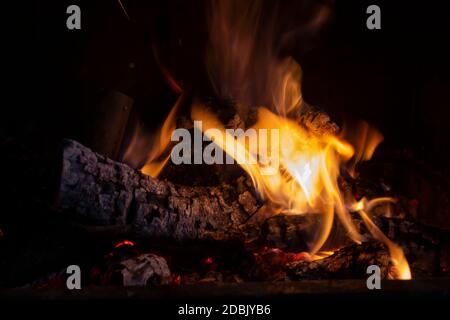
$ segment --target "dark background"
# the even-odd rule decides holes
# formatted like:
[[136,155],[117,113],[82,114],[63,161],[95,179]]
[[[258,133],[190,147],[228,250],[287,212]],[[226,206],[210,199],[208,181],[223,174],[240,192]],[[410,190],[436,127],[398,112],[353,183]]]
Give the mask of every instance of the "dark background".
[[[7,32],[13,43],[6,48],[13,56],[13,61],[4,62],[7,69],[12,69],[8,81],[14,88],[5,94],[13,98],[4,106],[8,111],[3,128],[9,136],[72,137],[89,144],[86,128],[91,120],[97,90],[119,90],[135,98],[136,108],[144,111],[150,120],[159,123],[168,112],[175,96],[165,82],[152,54],[152,45],[157,47],[161,58],[178,80],[186,84],[200,87],[205,83],[203,57],[206,38],[203,1],[151,1],[123,0],[132,21],[127,20],[116,1],[43,1],[35,0],[22,5],[14,12],[19,14]],[[448,15],[450,11],[443,1],[412,2],[408,1],[385,1],[335,0],[330,21],[321,32],[310,36],[299,37],[298,43],[287,52],[299,61],[304,71],[303,90],[305,100],[326,110],[338,120],[349,117],[365,119],[381,129],[386,138],[384,145],[413,150],[417,159],[425,161],[441,172],[449,175],[449,164],[450,56]],[[290,12],[291,25],[300,24],[308,13],[308,1],[279,1],[280,12]],[[66,7],[71,4],[79,4],[82,11],[82,30],[68,30],[66,26]],[[379,4],[382,14],[382,30],[367,30],[366,25],[366,7],[371,4]],[[128,67],[130,63],[136,66],[132,69]]]

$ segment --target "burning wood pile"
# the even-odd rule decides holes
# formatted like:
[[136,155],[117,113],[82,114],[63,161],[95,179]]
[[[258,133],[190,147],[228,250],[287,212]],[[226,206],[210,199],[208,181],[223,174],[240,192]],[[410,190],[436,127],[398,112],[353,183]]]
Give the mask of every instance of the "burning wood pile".
[[[118,260],[114,251],[110,254],[122,273],[124,284],[138,284],[128,279],[130,273],[136,272],[143,286],[149,278],[158,277],[157,283],[235,282],[256,280],[277,281],[300,279],[332,279],[365,278],[367,266],[376,265],[381,268],[383,277],[391,279],[411,279],[411,270],[403,252],[413,259],[413,273],[422,276],[445,272],[446,257],[440,255],[448,240],[446,234],[410,221],[412,216],[404,210],[404,205],[390,197],[378,198],[368,201],[359,195],[377,194],[377,190],[359,186],[363,178],[339,177],[336,181],[338,191],[360,199],[344,209],[351,225],[361,241],[357,242],[350,238],[348,227],[340,220],[332,220],[326,235],[317,247],[317,231],[323,228],[324,215],[311,212],[300,213],[283,210],[274,213],[274,204],[260,194],[248,174],[244,175],[231,182],[208,187],[182,185],[151,177],[122,163],[111,160],[70,139],[63,144],[63,161],[59,192],[55,208],[62,215],[77,222],[83,231],[95,237],[105,236],[111,239],[134,239],[120,243],[115,247],[134,252]],[[185,266],[193,263],[173,258],[173,254],[190,260],[191,254],[197,255],[197,264]],[[136,243],[143,244],[144,251],[138,249]],[[169,282],[167,274],[173,274]]]
[[[351,134],[334,123],[327,114],[303,101],[301,90],[301,68],[293,58],[280,58],[270,32],[258,24],[259,11],[258,2],[217,1],[209,11],[210,45],[206,59],[214,98],[207,99],[180,85],[165,71],[179,97],[156,136],[144,143],[148,137],[136,127],[122,158],[113,160],[73,140],[65,139],[51,166],[58,167],[56,178],[56,196],[52,197],[51,214],[55,221],[82,240],[82,248],[96,247],[81,263],[87,271],[84,280],[87,285],[147,286],[254,281],[286,281],[310,279],[348,279],[367,278],[367,267],[377,265],[384,279],[408,279],[446,275],[450,273],[449,232],[419,222],[408,200],[387,185],[359,173],[362,163],[370,160],[384,136],[366,123],[353,125],[357,134]],[[65,283],[65,270],[46,274],[28,283],[35,287],[57,286]],[[267,38],[260,42],[257,35],[266,32]]]

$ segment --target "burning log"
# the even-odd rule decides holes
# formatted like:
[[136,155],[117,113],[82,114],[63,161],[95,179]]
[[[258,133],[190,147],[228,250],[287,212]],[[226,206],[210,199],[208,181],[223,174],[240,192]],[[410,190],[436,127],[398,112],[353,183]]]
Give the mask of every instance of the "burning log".
[[[246,173],[238,163],[224,165],[218,164],[197,164],[194,168],[196,174],[192,175],[193,167],[189,164],[180,164],[176,165],[168,161],[158,176],[175,183],[183,184],[207,186],[214,186],[223,183],[229,183]],[[208,100],[204,103],[207,110],[214,110],[214,113],[226,129],[237,130],[245,130],[254,125],[258,118],[258,107],[251,107],[246,118],[241,118],[241,116],[237,111],[238,107],[236,102],[227,100]],[[302,127],[319,136],[338,133],[339,129],[338,125],[332,121],[327,113],[317,107],[303,103],[300,108],[291,114],[290,118],[298,123]],[[178,116],[177,125],[180,128],[187,129],[195,138],[194,129],[194,123],[190,115]],[[195,149],[195,139],[193,139],[191,148]],[[195,162],[192,156],[191,163]],[[203,144],[201,140],[197,144]]]
[[363,278],[367,278],[366,268],[371,265],[376,265],[380,267],[382,279],[388,277],[390,271],[389,254],[385,246],[381,243],[369,242],[361,245],[355,244],[344,248],[336,252],[332,255],[326,258],[310,262],[308,261],[297,261],[288,263],[286,267],[288,275],[293,279],[299,280],[302,279],[316,280],[325,279],[340,279]]
[[[95,229],[118,234],[130,232],[135,235],[146,237],[171,238],[179,241],[195,239],[202,240],[219,240],[224,241],[253,238],[259,234],[259,227],[246,221],[263,205],[257,200],[250,180],[241,177],[233,184],[225,182],[213,187],[202,187],[184,186],[165,181],[154,179],[126,165],[112,160],[94,152],[75,141],[65,140],[63,148],[63,163],[59,193],[55,209],[73,213],[82,222],[104,227]],[[314,107],[304,104],[295,117],[300,124],[320,135],[337,132],[338,128],[325,113]],[[301,237],[294,241],[300,245],[305,243]]]
[[[116,162],[96,153],[73,140],[66,140],[63,149],[63,163],[56,209],[72,216],[85,225],[94,225],[91,229],[116,233],[120,231],[134,236],[148,238],[165,238],[178,241],[193,240],[212,240],[219,241],[252,240],[259,239],[270,246],[296,252],[307,250],[307,230],[314,230],[315,215],[278,215],[268,219],[257,217],[263,209],[262,204],[255,195],[250,181],[242,177],[232,184],[223,183],[214,187],[184,186],[152,178],[124,164]],[[438,245],[440,240],[446,238],[438,235],[432,230],[425,230],[419,225],[411,222],[379,217],[374,217],[376,224],[393,240],[399,242],[411,240],[413,244],[423,243],[428,247]],[[369,232],[363,228],[361,219],[354,215],[353,220],[362,234],[370,237]],[[349,245],[348,240],[341,245]]]
[[55,206],[57,210],[70,215],[94,233],[109,233],[117,235],[129,235],[146,238],[166,238],[178,241],[191,240],[214,240],[218,241],[249,240],[259,240],[272,246],[290,250],[303,251],[308,249],[305,239],[306,231],[313,229],[311,225],[318,222],[313,218],[317,215],[286,216],[282,215],[267,219],[261,214],[256,214],[260,209],[264,210],[254,191],[250,180],[242,177],[232,184],[223,183],[213,187],[184,186],[152,178],[126,165],[109,159],[72,140],[65,140],[63,148],[63,164],[61,173],[59,194]]
[[312,230],[316,230],[318,222],[318,219],[313,219],[315,215],[287,215],[279,214],[265,220],[261,228],[261,234],[267,245],[273,248],[278,248],[287,251],[296,252],[307,251],[308,249],[306,241],[307,236]]
[[225,184],[215,187],[193,187],[177,185],[170,182],[154,179],[124,164],[116,162],[96,153],[73,140],[66,140],[63,149],[63,163],[60,188],[56,206],[57,210],[71,213],[84,223],[105,226],[113,225],[131,229],[136,236],[170,238],[179,241],[196,239],[229,241],[244,238],[246,221],[256,212],[260,205],[250,189],[250,183],[241,178],[235,186]]
[[[314,230],[318,222],[313,215],[286,215],[280,214],[271,217],[264,221],[261,228],[262,233],[267,242],[271,246],[294,252],[305,250],[304,245],[304,239],[307,231]],[[450,240],[450,234],[444,230],[439,229],[408,220],[378,216],[372,216],[374,223],[392,240],[396,242],[403,243],[405,247],[416,245],[424,245],[428,247],[443,245]],[[334,231],[330,236],[334,245],[340,247],[347,246],[353,243],[348,237],[345,237],[345,229],[339,224],[334,223]],[[360,216],[355,213],[352,216],[352,221],[365,239],[373,239],[373,236],[364,224]]]
[[[415,278],[426,278],[432,276],[447,275],[449,262],[448,249],[450,242],[450,234],[446,231],[423,225],[414,221],[377,216],[373,216],[374,223],[393,241],[404,250]],[[369,254],[373,253],[372,257],[377,259],[381,256],[379,250],[386,252],[384,246],[378,247],[372,243],[375,240],[370,232],[365,226],[359,216],[353,214],[351,219],[365,239],[369,239],[372,241],[361,245],[354,244],[345,234],[345,230],[339,225],[335,225],[333,231],[323,249],[333,251],[337,248],[343,248],[336,254],[312,265],[305,263],[296,262],[288,268],[301,278],[303,273],[308,274],[308,279],[316,279],[315,270],[311,276],[305,268],[317,268],[317,278],[325,279],[346,275],[342,272],[350,268],[353,261],[343,259],[346,255],[359,254],[360,250],[367,248]],[[314,226],[315,221],[311,217],[300,215],[276,215],[266,220],[262,227],[262,234],[268,245],[288,251],[295,252],[306,250],[306,243],[309,227]],[[337,269],[343,269],[335,274],[328,271]],[[364,260],[369,258],[363,255]],[[378,249],[376,253],[373,248]]]
[[316,107],[308,104],[304,102],[299,110],[297,110],[294,116],[298,122],[314,133],[320,135],[338,133],[339,131],[339,126],[331,120],[328,114]]

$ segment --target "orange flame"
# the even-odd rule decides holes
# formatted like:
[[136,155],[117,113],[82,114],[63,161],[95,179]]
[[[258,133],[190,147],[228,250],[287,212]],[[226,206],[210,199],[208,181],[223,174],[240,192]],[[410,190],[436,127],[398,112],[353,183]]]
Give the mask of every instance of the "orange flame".
[[[266,24],[261,24],[261,1],[219,0],[210,2],[211,6],[209,13],[210,46],[205,59],[213,88],[219,96],[236,100],[240,109],[253,105],[265,105],[271,108],[259,107],[257,122],[250,128],[260,132],[264,130],[271,135],[259,135],[258,148],[226,131],[219,119],[202,104],[195,102],[191,110],[192,119],[201,121],[204,134],[241,165],[251,178],[256,189],[269,203],[274,215],[280,212],[291,214],[316,214],[320,223],[309,245],[309,259],[313,260],[328,256],[320,251],[328,238],[336,215],[346,229],[350,238],[359,244],[364,240],[350,217],[350,210],[358,212],[374,237],[387,245],[396,270],[395,279],[410,279],[411,275],[408,264],[400,247],[389,240],[372,221],[368,214],[375,205],[393,199],[383,198],[357,202],[352,196],[344,195],[338,184],[341,167],[346,165],[350,173],[354,175],[356,163],[371,159],[377,146],[383,139],[381,134],[366,124],[362,125],[353,144],[339,135],[331,133],[321,134],[310,128],[309,124],[301,124],[290,118],[294,114],[298,114],[304,104],[301,89],[301,68],[295,60],[288,58],[280,61],[272,47],[274,34]],[[142,171],[155,177],[169,158],[159,160],[170,141],[170,135],[175,126],[175,115],[180,104],[179,100],[166,120]],[[261,34],[265,35],[262,43],[256,43]],[[260,25],[265,25],[267,30],[260,30]],[[237,110],[241,114],[245,114],[246,110]],[[269,129],[277,129],[276,134]]]
[[[273,205],[275,213],[280,212],[291,214],[315,213],[320,215],[320,225],[314,239],[310,244],[310,256],[315,257],[326,241],[331,231],[335,214],[347,230],[349,237],[358,243],[364,240],[353,223],[348,208],[355,206],[374,237],[387,245],[394,265],[398,270],[395,277],[401,279],[411,279],[411,274],[401,248],[393,243],[378,229],[365,212],[382,202],[392,200],[388,198],[375,199],[369,202],[356,202],[353,198],[349,201],[339,187],[338,182],[340,167],[351,159],[352,171],[357,162],[370,159],[382,137],[377,131],[365,125],[361,141],[355,147],[341,137],[331,133],[321,135],[310,130],[285,115],[300,110],[302,101],[299,78],[299,66],[290,58],[279,64],[279,72],[273,76],[280,76],[278,83],[273,89],[274,104],[277,114],[263,107],[258,109],[258,120],[250,129],[262,130],[278,129],[279,134],[276,141],[279,145],[278,155],[273,148],[273,140],[263,135],[259,136],[258,149],[250,148],[249,143],[230,135],[212,112],[208,111],[206,107],[195,102],[190,113],[193,119],[202,121],[202,129],[207,137],[238,162],[249,175],[260,194]],[[279,163],[278,169],[267,175],[267,163]],[[222,135],[226,139],[219,139]],[[265,154],[260,153],[265,149]]]
[[[197,103],[193,105],[191,115],[194,120],[203,120],[202,126],[205,134],[208,129],[215,128],[214,134],[209,133],[209,138],[242,166],[252,179],[257,190],[273,207],[273,214],[281,212],[295,214],[316,213],[320,219],[320,226],[314,239],[310,245],[310,256],[316,255],[327,239],[332,227],[335,214],[346,228],[349,236],[356,242],[364,240],[350,219],[349,208],[356,207],[374,237],[385,243],[389,249],[393,263],[398,270],[396,277],[403,279],[411,278],[408,265],[400,247],[394,244],[376,227],[367,214],[375,205],[392,199],[382,198],[359,202],[341,191],[338,184],[341,166],[345,165],[350,174],[354,176],[357,163],[371,158],[377,146],[383,139],[380,133],[363,122],[350,142],[335,134],[319,134],[307,124],[303,126],[289,118],[300,111],[303,104],[301,89],[301,67],[292,59],[278,60],[274,29],[275,14],[269,21],[263,19],[261,1],[218,0],[209,2],[208,20],[210,31],[210,45],[207,52],[207,66],[213,88],[220,97],[237,99],[238,112],[245,116],[247,105],[268,105],[271,109],[259,108],[257,123],[250,129],[278,129],[278,137],[259,136],[259,148],[254,148],[244,140],[229,135],[216,117],[203,106]],[[328,7],[322,7],[316,19],[312,19],[312,25],[321,25],[329,15]],[[277,169],[267,175],[269,163],[278,163]],[[274,140],[280,148],[273,148]]]
[[[382,142],[384,138],[382,134],[377,130],[369,126],[368,122],[361,122],[354,128],[352,128],[352,132],[350,134],[346,134],[347,138],[351,139],[351,143],[355,146],[356,152],[352,160],[346,166],[349,173],[352,177],[356,177],[356,166],[359,162],[364,161],[371,159],[378,145]],[[343,130],[346,131],[351,131],[349,130]]]
[[368,201],[364,198],[357,202],[355,202],[351,209],[358,212],[362,218],[365,224],[374,237],[385,244],[387,246],[391,259],[391,261],[394,267],[392,276],[394,279],[407,280],[412,279],[412,277],[409,265],[401,247],[391,241],[378,227],[370,218],[368,213],[377,205],[388,202],[396,202],[393,198],[379,198]]
[[301,252],[294,255],[293,260],[295,261],[299,261],[301,260],[310,262],[314,261],[321,260],[330,256],[334,254],[334,252],[332,251],[321,251],[317,253],[312,255],[310,253],[306,252]]
[[124,162],[128,163],[135,167],[139,166],[140,153],[144,150],[150,150],[144,157],[146,162],[140,171],[152,177],[157,177],[165,166],[170,157],[170,152],[166,152],[170,143],[171,134],[176,128],[176,116],[185,97],[184,93],[179,96],[179,97],[164,122],[158,133],[152,138],[144,134],[142,129],[138,125],[136,128],[131,141],[124,155]]
[[176,128],[176,116],[181,104],[182,99],[183,95],[181,95],[170,112],[163,125],[160,131],[157,143],[155,143],[155,148],[152,148],[148,155],[147,162],[141,170],[143,173],[153,177],[157,177],[163,168],[170,157],[170,153],[165,156],[164,159],[160,160],[159,159],[167,147],[170,142],[170,138],[172,133]]

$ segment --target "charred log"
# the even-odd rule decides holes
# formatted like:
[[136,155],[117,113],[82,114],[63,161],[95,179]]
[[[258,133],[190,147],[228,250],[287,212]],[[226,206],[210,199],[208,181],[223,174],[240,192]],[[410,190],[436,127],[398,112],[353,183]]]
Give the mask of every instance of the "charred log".
[[[74,141],[66,140],[63,149],[63,163],[59,193],[56,208],[66,213],[72,213],[79,221],[109,229],[130,231],[145,236],[166,237],[178,240],[199,239],[221,240],[244,239],[247,231],[255,231],[253,222],[248,220],[261,208],[262,204],[256,196],[249,180],[242,177],[232,184],[224,184],[214,187],[183,186],[149,177],[121,163],[116,162],[96,153]],[[261,227],[263,238],[276,247],[298,251],[304,246],[305,230],[311,229],[311,224],[317,223],[313,215],[291,216],[278,215],[267,220]],[[435,229],[423,226],[409,221],[379,217],[374,217],[376,223],[392,240],[413,239],[415,243],[422,242],[437,244],[446,236],[437,234]],[[356,215],[353,220],[363,234],[370,235]]]
[[183,186],[151,178],[128,166],[111,160],[94,152],[75,141],[66,140],[63,149],[63,164],[59,194],[56,204],[56,209],[73,215],[82,223],[97,225],[131,227],[134,234],[145,237],[171,238],[180,241],[193,239],[230,241],[244,238],[246,221],[256,212],[260,205],[250,188],[250,183],[243,179],[239,179],[234,186],[225,184],[215,187],[193,187]]
[[376,265],[380,267],[382,278],[386,278],[389,273],[389,253],[382,243],[369,242],[361,245],[356,244],[344,248],[336,252],[329,257],[311,262],[307,261],[297,261],[288,263],[286,267],[288,276],[295,280],[306,279],[313,280],[336,279],[367,278],[366,268],[371,265]]
[[[448,275],[450,262],[448,251],[450,244],[450,235],[447,231],[424,225],[420,223],[401,219],[378,216],[372,216],[374,223],[394,242],[402,247],[415,277],[424,278],[432,276]],[[317,224],[317,220],[311,219],[311,216],[286,215],[277,215],[266,220],[261,228],[263,237],[269,246],[283,249],[284,251],[297,252],[307,250],[307,241],[311,239],[311,228]],[[346,231],[341,224],[335,222],[332,232],[322,249],[333,251],[340,248],[345,248],[353,246],[351,239],[346,235]],[[366,240],[376,241],[357,214],[352,214],[352,220],[358,230]]]

